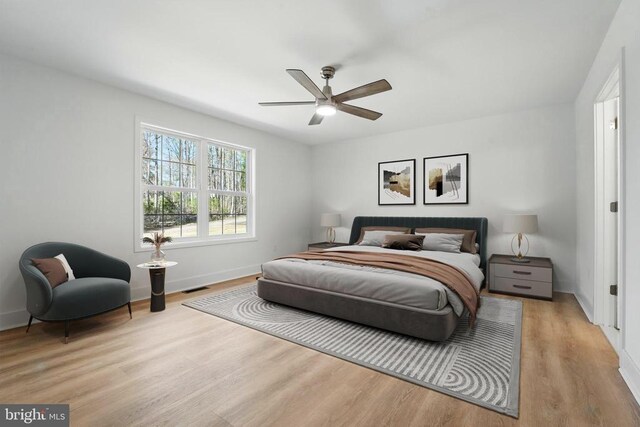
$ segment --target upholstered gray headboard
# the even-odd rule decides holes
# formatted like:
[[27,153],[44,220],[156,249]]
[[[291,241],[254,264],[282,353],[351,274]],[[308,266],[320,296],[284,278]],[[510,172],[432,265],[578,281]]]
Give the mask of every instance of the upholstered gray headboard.
[[354,218],[349,243],[354,244],[359,238],[362,227],[373,226],[398,226],[416,228],[436,227],[441,228],[449,228],[472,229],[477,231],[477,236],[476,241],[480,247],[479,255],[481,259],[480,268],[486,271],[487,253],[487,238],[488,222],[487,218],[481,217],[379,217],[359,216]]

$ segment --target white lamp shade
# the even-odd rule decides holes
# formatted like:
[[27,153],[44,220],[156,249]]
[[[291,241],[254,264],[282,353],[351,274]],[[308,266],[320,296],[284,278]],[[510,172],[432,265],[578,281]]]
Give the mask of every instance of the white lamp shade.
[[508,233],[523,233],[528,234],[537,232],[538,228],[538,222],[537,215],[527,214],[514,214],[510,215],[505,215],[503,223],[503,232]]
[[324,213],[322,214],[321,215],[321,223],[320,225],[324,227],[337,227],[339,226],[341,222],[341,218],[340,214],[332,213]]

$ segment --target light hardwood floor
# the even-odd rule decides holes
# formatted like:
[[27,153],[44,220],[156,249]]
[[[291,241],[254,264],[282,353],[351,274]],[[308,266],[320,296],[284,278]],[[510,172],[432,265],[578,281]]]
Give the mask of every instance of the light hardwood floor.
[[597,326],[589,324],[573,296],[557,293],[553,302],[524,299],[520,418],[516,420],[436,392],[294,344],[183,306],[183,301],[252,281],[248,278],[213,286],[209,291],[169,295],[165,312],[149,313],[148,300],[134,303],[133,321],[129,319],[126,308],[94,318],[72,323],[69,345],[63,344],[63,326],[59,324],[35,324],[27,335],[22,328],[0,333],[0,403],[70,403],[73,426],[184,425],[222,426],[299,426],[330,425],[369,426],[386,425],[409,426],[564,426],[640,426],[640,410],[618,372],[616,356]]

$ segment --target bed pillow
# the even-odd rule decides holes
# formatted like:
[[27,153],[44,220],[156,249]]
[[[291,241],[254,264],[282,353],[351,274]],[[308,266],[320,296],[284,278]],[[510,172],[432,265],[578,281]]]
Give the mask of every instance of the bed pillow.
[[463,234],[433,233],[420,235],[424,237],[422,247],[424,250],[456,253],[460,253],[464,237]]
[[74,280],[75,278],[73,271],[70,266],[66,258],[63,254],[60,254],[54,257],[54,258],[59,260],[62,264],[65,271],[67,275],[68,280]]
[[67,275],[61,261],[55,258],[49,258],[39,259],[35,258],[31,260],[35,266],[39,270],[40,270],[47,279],[52,288],[54,288],[59,285],[67,281]]
[[460,247],[461,252],[465,252],[473,254],[477,253],[476,247],[475,247],[477,232],[476,230],[461,229],[445,228],[417,228],[415,231],[416,234],[429,234],[433,233],[448,234],[463,234],[464,236],[461,248]]
[[[359,239],[355,244],[357,245],[370,246],[381,246],[386,235],[397,234],[408,234],[411,232],[411,228],[406,227],[384,226],[369,226],[365,227],[362,227]],[[371,242],[369,243],[362,243],[364,242]]]
[[418,251],[423,248],[424,235],[406,234],[392,234],[390,235],[386,235],[383,242],[382,247],[391,249],[402,250],[409,250]]

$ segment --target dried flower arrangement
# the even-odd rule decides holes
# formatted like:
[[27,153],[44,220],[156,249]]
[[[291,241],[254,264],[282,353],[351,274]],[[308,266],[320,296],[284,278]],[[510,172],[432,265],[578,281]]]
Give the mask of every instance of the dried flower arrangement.
[[142,241],[145,243],[149,243],[154,245],[155,249],[151,256],[152,262],[159,262],[164,261],[165,254],[161,250],[161,246],[165,243],[172,241],[172,237],[168,236],[164,236],[164,233],[158,232],[154,232],[152,237],[144,237]]
[[155,232],[154,231],[152,239],[151,237],[144,237],[142,241],[144,242],[142,243],[148,243],[153,244],[156,248],[158,251],[162,245],[163,244],[172,241],[172,237],[168,236],[164,236],[164,234],[160,232]]

